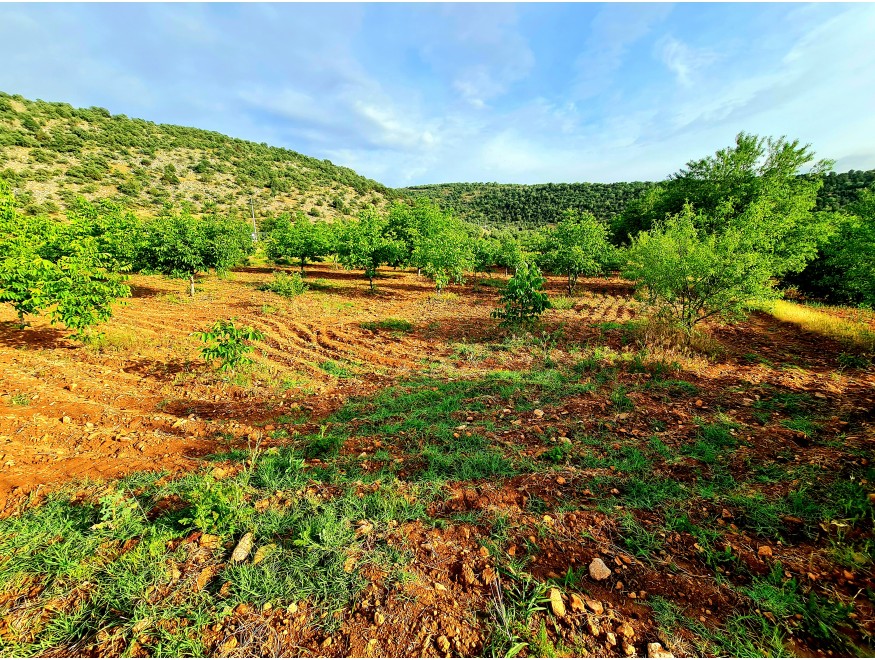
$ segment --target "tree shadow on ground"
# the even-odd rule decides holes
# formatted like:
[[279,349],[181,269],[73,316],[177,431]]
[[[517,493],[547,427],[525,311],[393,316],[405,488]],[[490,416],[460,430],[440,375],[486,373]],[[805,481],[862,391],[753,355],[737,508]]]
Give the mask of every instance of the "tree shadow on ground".
[[35,328],[29,327],[21,328],[19,323],[14,321],[0,322],[0,345],[16,349],[72,349],[78,347],[69,337],[69,330],[60,328],[46,327]]

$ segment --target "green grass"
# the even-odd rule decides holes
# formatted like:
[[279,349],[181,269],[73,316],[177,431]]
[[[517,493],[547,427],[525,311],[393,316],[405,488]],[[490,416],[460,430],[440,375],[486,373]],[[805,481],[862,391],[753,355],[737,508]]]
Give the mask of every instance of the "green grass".
[[337,378],[344,379],[355,377],[355,373],[348,368],[348,366],[336,361],[329,360],[319,364],[319,368],[331,375]]
[[373,331],[384,330],[406,333],[412,332],[414,328],[413,324],[403,319],[389,318],[379,321],[363,322],[360,324],[362,328]]

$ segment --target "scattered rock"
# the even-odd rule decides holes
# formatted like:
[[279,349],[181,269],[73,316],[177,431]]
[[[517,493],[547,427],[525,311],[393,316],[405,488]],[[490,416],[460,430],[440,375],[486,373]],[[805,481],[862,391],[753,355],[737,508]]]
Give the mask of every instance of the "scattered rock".
[[609,632],[607,633],[606,634],[606,641],[609,646],[613,647],[617,645],[617,640],[616,636],[613,632]]
[[593,636],[597,637],[601,634],[601,630],[598,621],[595,617],[591,615],[587,615],[587,625],[589,633]]
[[623,622],[622,624],[618,625],[615,631],[617,634],[624,638],[627,642],[633,640],[635,636],[635,632],[632,626],[627,622]]
[[231,561],[235,563],[241,562],[247,559],[253,547],[253,536],[251,532],[247,532],[240,540],[234,550],[231,556]]
[[566,484],[566,479],[563,477],[560,476],[556,478],[556,483],[560,485],[562,485]]
[[661,643],[657,642],[647,644],[648,658],[674,658],[673,654],[663,648]]
[[572,611],[577,612],[583,612],[585,608],[584,607],[584,603],[578,594],[571,594],[570,599],[570,603]]
[[442,635],[437,638],[436,643],[441,652],[445,653],[449,652],[451,647],[449,639],[444,635]]
[[589,566],[589,573],[591,578],[598,581],[608,579],[611,575],[611,571],[601,558],[594,558]]
[[463,564],[461,572],[462,577],[465,583],[470,585],[474,585],[478,583],[477,578],[471,566],[467,564]]
[[381,626],[385,621],[385,615],[377,611],[374,615],[374,622],[377,626]]
[[68,424],[72,423],[72,418],[68,416],[63,416],[61,420],[63,424]]
[[633,644],[624,644],[623,649],[624,654],[628,657],[636,657],[636,650]]
[[566,613],[566,609],[560,592],[558,588],[553,587],[549,590],[548,595],[553,613],[558,617],[564,617]]
[[604,608],[601,602],[596,600],[586,599],[585,604],[591,611],[597,615],[603,614]]
[[538,418],[542,418],[544,415],[544,411],[540,409],[535,409],[533,412],[534,416]]
[[764,546],[759,546],[758,551],[758,556],[762,558],[771,557],[773,556],[773,553],[771,547],[766,545],[762,545]]

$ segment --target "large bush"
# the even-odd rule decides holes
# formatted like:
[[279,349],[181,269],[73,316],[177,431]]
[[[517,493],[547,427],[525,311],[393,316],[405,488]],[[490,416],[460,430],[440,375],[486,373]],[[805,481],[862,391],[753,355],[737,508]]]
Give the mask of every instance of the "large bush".
[[703,319],[714,316],[734,319],[742,315],[747,302],[774,297],[774,278],[803,269],[833,232],[839,219],[838,215],[814,210],[823,172],[830,164],[824,161],[814,163],[805,177],[799,171],[814,158],[809,148],[783,139],[763,139],[741,133],[734,146],[717,152],[715,156],[692,162],[651,195],[639,219],[646,220],[649,229],[631,240],[626,275],[636,280],[650,304],[688,330]]

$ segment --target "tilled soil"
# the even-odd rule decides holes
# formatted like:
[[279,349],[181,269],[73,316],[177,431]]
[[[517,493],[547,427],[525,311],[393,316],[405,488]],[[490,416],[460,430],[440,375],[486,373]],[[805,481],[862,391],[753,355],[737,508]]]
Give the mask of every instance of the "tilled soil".
[[[853,603],[853,615],[835,626],[863,653],[872,648],[875,616],[871,559],[856,552],[853,565],[836,560],[836,539],[858,550],[872,543],[871,516],[853,524],[780,513],[780,538],[763,534],[748,500],[709,495],[711,485],[730,479],[766,502],[777,502],[817,486],[805,474],[845,475],[871,494],[875,371],[843,368],[839,356],[849,348],[758,312],[733,327],[711,328],[713,346],[676,353],[654,346],[672,365],[666,375],[636,361],[637,347],[626,322],[638,316],[628,283],[618,279],[584,279],[570,309],[548,311],[541,331],[525,343],[496,330],[497,289],[480,283],[435,294],[430,283],[409,272],[384,271],[373,294],[358,275],[319,265],[308,270],[309,292],[291,301],[258,289],[271,273],[269,269],[238,269],[227,279],[206,278],[190,300],[182,283],[144,275],[130,278],[134,295],[101,330],[104,338],[82,345],[40,319],[22,331],[8,309],[0,317],[0,506],[7,517],[72,482],[83,483],[83,502],[91,483],[149,470],[167,472],[167,479],[208,468],[218,481],[244,470],[239,461],[207,462],[210,455],[283,446],[326,431],[326,419],[352,400],[364,405],[386,388],[427,374],[453,382],[477,379],[495,370],[537,372],[556,362],[574,364],[588,385],[557,401],[486,398],[491,404],[452,412],[459,442],[475,434],[522,466],[513,477],[452,481],[428,507],[427,517],[376,529],[368,520],[356,522],[357,548],[348,560],[361,574],[363,588],[349,607],[329,613],[304,600],[281,607],[243,601],[202,631],[202,643],[215,656],[477,656],[494,647],[495,629],[512,628],[510,611],[534,592],[525,580],[548,586],[525,617],[532,636],[516,653],[541,655],[658,656],[655,643],[677,655],[703,654],[702,630],[717,630],[738,613],[754,614],[786,631],[784,649],[802,656],[849,652],[807,632],[808,613],[784,616],[756,608],[745,591],[760,580],[781,579],[831,602]],[[369,474],[392,467],[399,486],[421,474],[427,461],[404,435],[371,435],[354,419],[336,458],[307,458],[306,470],[328,470],[336,460]],[[172,567],[172,579],[154,601],[186,597],[190,588],[226,596],[231,583],[221,578],[235,544],[196,531],[172,542],[187,559]],[[220,375],[201,361],[193,333],[227,317],[263,332],[251,374]],[[683,484],[692,493],[669,526],[666,511],[636,494],[637,478],[624,480],[624,473]],[[151,655],[153,633],[134,638],[109,633],[54,654]],[[660,598],[672,604],[688,622],[671,630],[653,612]],[[404,558],[400,574],[365,560],[378,547]],[[155,520],[188,506],[175,495],[155,502],[148,519]],[[722,426],[732,448],[702,446],[703,428]],[[340,494],[336,486],[314,483],[300,496],[330,499]],[[254,507],[282,511],[292,503],[278,492]],[[411,333],[368,324],[398,318],[414,324]],[[116,558],[136,547],[137,540],[120,541],[106,552]],[[653,465],[649,474],[628,465],[645,453]],[[0,611],[11,599],[39,598],[36,586],[32,595],[0,594]],[[191,624],[181,619],[160,622],[169,634]],[[603,560],[610,577],[593,578],[591,563]],[[10,614],[0,622],[0,642],[15,627]],[[564,294],[564,281],[550,278],[551,296]]]

